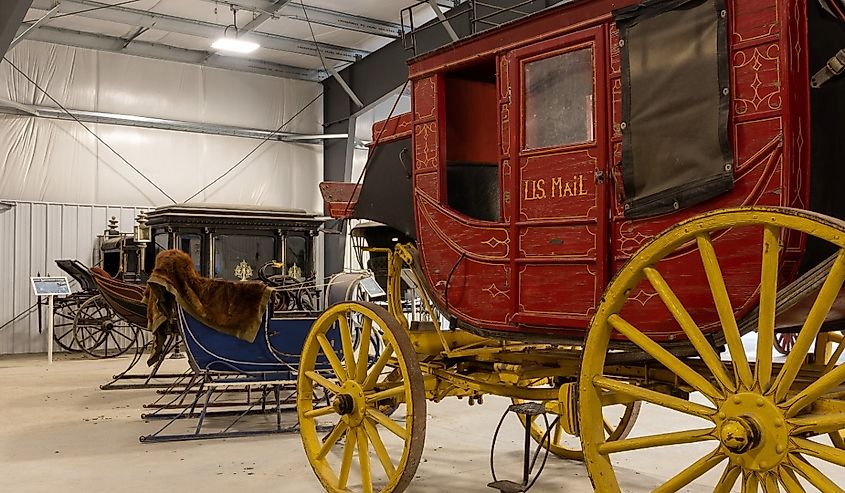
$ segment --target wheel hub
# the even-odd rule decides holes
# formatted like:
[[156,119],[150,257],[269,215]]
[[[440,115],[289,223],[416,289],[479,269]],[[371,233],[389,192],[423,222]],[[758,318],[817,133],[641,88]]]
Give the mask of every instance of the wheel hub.
[[334,410],[351,426],[359,426],[363,421],[366,408],[366,399],[361,385],[351,379],[342,385],[341,389],[341,393],[336,396],[332,403]]
[[751,422],[747,420],[739,418],[732,418],[725,421],[720,428],[719,437],[723,445],[731,452],[736,454],[740,454],[752,447],[757,437],[757,431]]
[[353,412],[354,408],[354,401],[351,395],[345,394],[341,394],[336,396],[332,404],[333,408],[340,416],[347,415]]
[[727,455],[746,470],[757,471],[767,471],[775,468],[785,459],[789,434],[783,413],[769,398],[757,393],[749,392],[734,395],[728,398],[718,411],[717,428],[717,435]]

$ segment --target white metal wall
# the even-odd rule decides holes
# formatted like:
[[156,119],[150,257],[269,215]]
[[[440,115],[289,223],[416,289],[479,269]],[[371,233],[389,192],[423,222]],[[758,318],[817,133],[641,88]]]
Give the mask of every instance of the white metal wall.
[[[88,265],[92,264],[96,236],[106,229],[108,218],[115,216],[120,220],[120,231],[130,232],[134,224],[134,219],[143,208],[127,206],[104,206],[34,202],[8,201],[3,200],[2,204],[11,204],[10,208],[0,204],[0,327],[37,301],[31,289],[29,278],[39,273],[43,275],[66,275],[55,264],[55,259],[76,258]],[[38,334],[38,314],[33,312],[0,330],[0,354],[46,352],[46,334]],[[78,284],[71,282],[73,289],[78,289]]]
[[[6,55],[11,61],[67,108],[271,130],[290,120],[284,131],[311,134],[322,134],[322,100],[318,99],[305,111],[293,118],[306,104],[321,93],[321,84],[94,51],[25,40]],[[22,116],[0,116],[0,198],[71,203],[126,203],[159,206],[170,201],[75,122]],[[260,142],[254,139],[190,133],[116,125],[86,124],[178,202],[185,200],[246,156]],[[323,209],[317,186],[322,178],[322,146],[269,141],[234,171],[193,201],[293,207],[314,211]],[[0,62],[0,97],[17,103],[56,106],[6,62]]]

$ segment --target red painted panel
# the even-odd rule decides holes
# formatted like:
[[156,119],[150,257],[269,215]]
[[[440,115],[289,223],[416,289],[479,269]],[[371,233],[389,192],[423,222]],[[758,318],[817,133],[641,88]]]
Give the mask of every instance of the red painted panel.
[[374,139],[378,139],[379,143],[384,143],[410,136],[412,132],[414,116],[409,112],[404,114],[396,116],[386,120],[375,122],[372,128],[372,134]]
[[520,221],[581,218],[591,218],[597,215],[599,195],[595,180],[594,173],[599,163],[599,159],[593,155],[595,148],[585,150],[529,157],[525,159],[520,169]]
[[595,258],[597,254],[598,242],[597,226],[588,224],[566,226],[526,226],[519,229],[519,255],[524,258],[539,257],[568,257]]
[[437,121],[432,121],[415,125],[413,141],[414,149],[414,170],[420,172],[438,169],[439,155],[439,146],[438,148],[439,132]]
[[[600,288],[595,266],[581,263],[573,264],[553,264],[533,264],[521,266],[518,274],[519,284],[519,315],[525,323],[540,325],[550,325],[551,321],[557,321],[556,325],[574,328],[586,328],[593,313],[596,302],[595,294]],[[566,287],[566,295],[562,296],[550,287],[555,284]]]
[[[779,35],[779,23],[778,0],[731,0],[729,9],[733,27],[731,42],[733,44],[751,41],[773,35]],[[785,3],[781,0],[780,3]]]
[[415,189],[420,192],[435,200],[439,200],[440,196],[440,191],[439,170],[433,170],[423,173],[417,173],[414,178],[415,182]]
[[417,203],[419,212],[431,226],[433,233],[440,237],[443,243],[450,245],[453,249],[461,251],[474,258],[491,261],[505,261],[509,259],[511,241],[508,228],[491,223],[485,224],[478,221],[464,217],[460,217],[420,194]]
[[735,116],[745,116],[781,110],[783,103],[781,92],[782,87],[780,73],[780,47],[778,43],[772,43],[759,46],[737,51],[733,56],[733,80],[734,86],[733,107]]

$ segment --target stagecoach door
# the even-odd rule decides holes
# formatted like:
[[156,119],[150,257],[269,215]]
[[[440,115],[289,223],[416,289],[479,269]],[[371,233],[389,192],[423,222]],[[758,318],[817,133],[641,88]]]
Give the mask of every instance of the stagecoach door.
[[606,134],[605,30],[597,27],[534,44],[509,53],[509,67],[512,101],[519,114],[511,123],[511,161],[519,164],[512,169],[509,188],[511,197],[512,237],[517,238],[518,246],[511,253],[513,285],[517,287],[514,321],[520,324],[582,329],[587,326],[607,281],[606,248],[608,230],[606,208]]

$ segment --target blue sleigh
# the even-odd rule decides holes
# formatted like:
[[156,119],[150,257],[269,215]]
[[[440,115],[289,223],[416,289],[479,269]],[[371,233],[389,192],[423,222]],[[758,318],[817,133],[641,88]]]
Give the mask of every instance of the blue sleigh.
[[[184,342],[191,370],[190,379],[180,394],[154,412],[141,416],[147,420],[168,420],[166,424],[153,434],[140,437],[141,442],[163,442],[245,436],[296,431],[296,423],[283,425],[282,416],[284,412],[295,410],[293,393],[301,350],[311,326],[317,317],[309,313],[285,313],[273,315],[272,303],[265,311],[254,341],[248,342],[212,329],[178,305],[176,321]],[[261,429],[237,430],[236,426],[246,415],[275,414],[275,424]],[[172,433],[167,431],[172,425],[186,419],[196,419],[196,425],[191,433]],[[208,418],[229,418],[224,426],[215,426],[219,431],[207,431]],[[246,401],[223,405],[226,393],[246,395]],[[341,345],[339,331],[333,330],[326,336],[333,346]],[[317,369],[330,369],[328,361],[321,361]],[[166,412],[175,408],[179,412]]]

